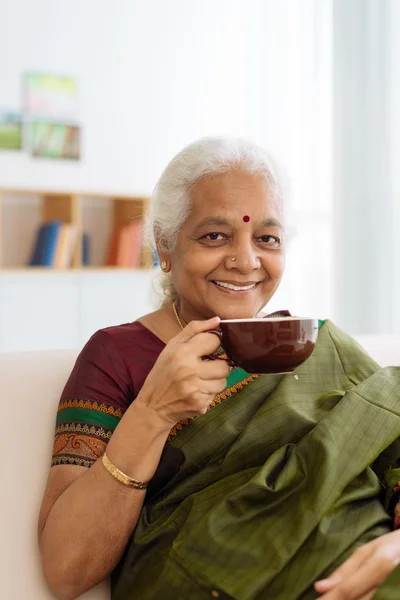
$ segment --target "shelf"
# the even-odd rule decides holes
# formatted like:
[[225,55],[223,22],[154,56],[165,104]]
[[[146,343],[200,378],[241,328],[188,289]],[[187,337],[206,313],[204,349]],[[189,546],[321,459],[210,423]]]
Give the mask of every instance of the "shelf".
[[[38,269],[45,271],[54,270],[49,267],[28,267],[27,265],[38,228],[42,223],[57,220],[76,226],[77,240],[73,253],[71,269],[95,269],[120,270],[125,268],[103,266],[106,261],[113,231],[137,218],[144,218],[148,205],[148,197],[119,194],[35,189],[11,188],[0,188],[0,270],[17,270],[22,269],[36,273]],[[82,246],[81,242],[83,233],[89,234],[91,250],[91,265],[83,267]],[[150,268],[154,260],[150,250],[141,248],[141,268]],[[53,269],[59,271],[65,269]]]
[[30,266],[17,266],[15,267],[12,266],[8,267],[4,267],[0,269],[0,274],[3,273],[53,273],[51,274],[70,273],[100,272],[115,273],[125,272],[129,273],[156,272],[157,268],[147,268],[143,267],[135,268],[130,268],[106,266],[102,267],[103,266],[95,267],[97,266],[76,267],[65,269],[58,269],[50,267]]
[[0,189],[0,193],[15,195],[36,195],[43,196],[47,195],[58,196],[66,196],[75,195],[87,198],[118,198],[124,200],[129,200],[141,198],[148,198],[144,196],[133,196],[132,194],[116,193],[112,192],[108,193],[102,192],[89,192],[72,190],[56,191],[51,189],[45,190],[46,189],[18,188],[11,188],[5,187]]

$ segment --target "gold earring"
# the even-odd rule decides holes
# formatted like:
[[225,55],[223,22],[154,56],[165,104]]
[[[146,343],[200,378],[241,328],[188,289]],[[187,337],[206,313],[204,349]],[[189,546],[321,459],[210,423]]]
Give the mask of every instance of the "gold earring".
[[160,266],[162,271],[165,272],[167,271],[168,266],[166,261],[162,261]]

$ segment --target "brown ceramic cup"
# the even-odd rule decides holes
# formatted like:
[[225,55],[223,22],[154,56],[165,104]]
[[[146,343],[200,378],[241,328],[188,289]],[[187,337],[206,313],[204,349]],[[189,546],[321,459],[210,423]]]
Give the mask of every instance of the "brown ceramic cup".
[[290,373],[309,357],[314,348],[318,333],[318,320],[311,318],[286,317],[284,318],[265,318],[222,320],[220,326],[222,333],[222,345],[232,364],[242,368],[249,373]]

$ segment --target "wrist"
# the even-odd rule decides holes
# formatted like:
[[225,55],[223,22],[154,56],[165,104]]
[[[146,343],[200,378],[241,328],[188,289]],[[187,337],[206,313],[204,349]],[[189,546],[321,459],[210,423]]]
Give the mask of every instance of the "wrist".
[[165,419],[156,411],[143,399],[139,396],[134,401],[129,408],[129,411],[134,419],[136,424],[149,432],[150,437],[157,436],[168,436],[174,424],[169,422]]
[[171,428],[166,422],[158,418],[150,408],[134,400],[118,424],[112,437],[107,446],[107,455],[115,466],[122,472],[139,481],[149,481],[153,476],[158,464]]

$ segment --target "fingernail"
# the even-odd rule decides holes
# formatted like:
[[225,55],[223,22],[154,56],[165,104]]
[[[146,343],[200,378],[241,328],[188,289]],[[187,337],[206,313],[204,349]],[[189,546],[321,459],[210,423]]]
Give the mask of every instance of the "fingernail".
[[321,586],[326,587],[330,587],[336,584],[340,580],[335,579],[331,579],[327,578],[329,579],[324,579],[316,581],[315,584]]

